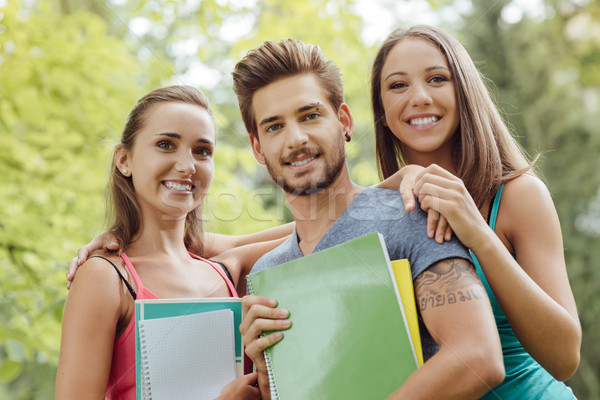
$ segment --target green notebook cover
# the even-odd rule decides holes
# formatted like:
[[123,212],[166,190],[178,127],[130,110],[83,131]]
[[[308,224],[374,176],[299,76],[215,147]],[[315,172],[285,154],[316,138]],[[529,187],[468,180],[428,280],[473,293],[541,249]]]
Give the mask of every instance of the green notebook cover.
[[384,399],[394,392],[418,367],[403,309],[383,237],[378,233],[371,234],[247,276],[249,293],[276,299],[279,307],[289,310],[292,327],[284,332],[284,338],[278,343],[264,351],[269,371],[272,397],[286,400],[303,399]]
[[180,299],[144,299],[135,301],[135,335],[136,357],[136,387],[137,399],[142,399],[142,381],[140,363],[139,321],[145,319],[150,319],[179,316],[228,309],[233,310],[234,324],[234,333],[236,365],[237,376],[243,375],[243,347],[241,334],[238,328],[241,323],[242,313],[241,298],[182,298]]

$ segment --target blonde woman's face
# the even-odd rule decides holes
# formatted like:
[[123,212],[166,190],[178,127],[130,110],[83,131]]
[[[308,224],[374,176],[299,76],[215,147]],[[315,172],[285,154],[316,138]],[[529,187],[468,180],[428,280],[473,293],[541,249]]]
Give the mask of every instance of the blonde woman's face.
[[157,215],[184,218],[191,211],[199,206],[210,188],[214,173],[214,163],[213,154],[215,147],[216,134],[213,121],[205,109],[197,105],[175,102],[156,103],[148,110],[143,128],[137,133],[133,149],[127,155],[127,167],[131,174],[136,195],[144,216]]

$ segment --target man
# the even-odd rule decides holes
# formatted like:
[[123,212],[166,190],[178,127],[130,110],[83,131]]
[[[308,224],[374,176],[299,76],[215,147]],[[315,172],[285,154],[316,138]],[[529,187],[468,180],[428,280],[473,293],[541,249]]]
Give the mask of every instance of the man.
[[[344,103],[343,86],[339,72],[333,63],[325,58],[318,47],[288,39],[277,43],[267,42],[248,53],[236,66],[233,73],[234,87],[255,157],[262,164],[266,165],[273,179],[283,188],[296,222],[295,231],[286,242],[260,259],[253,268],[253,273],[375,231],[384,236],[391,259],[408,258],[411,265],[416,295],[422,318],[422,341],[426,362],[393,394],[391,398],[426,399],[440,398],[459,399],[477,398],[502,381],[504,374],[500,344],[488,299],[472,265],[467,250],[455,240],[439,245],[426,236],[426,215],[421,209],[406,214],[399,192],[381,189],[362,189],[350,180],[345,158],[344,140],[349,141],[353,131],[353,119],[348,106]],[[247,295],[243,300],[244,318],[241,326],[247,355],[255,362],[262,398],[270,398],[268,377],[262,350],[282,339],[281,331],[259,338],[262,331],[283,330],[290,326],[287,310],[275,309],[276,300]],[[460,291],[482,294],[454,302],[439,301],[448,294]]]

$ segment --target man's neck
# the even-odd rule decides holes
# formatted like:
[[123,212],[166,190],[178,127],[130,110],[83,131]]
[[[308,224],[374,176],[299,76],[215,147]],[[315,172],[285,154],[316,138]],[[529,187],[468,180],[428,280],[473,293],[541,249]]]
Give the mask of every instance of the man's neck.
[[344,212],[350,204],[363,189],[363,188],[354,184],[350,179],[345,170],[337,180],[326,189],[319,193],[305,196],[300,196],[288,193],[285,193],[286,197],[295,220],[300,249],[304,255],[310,254],[324,235],[335,222]]

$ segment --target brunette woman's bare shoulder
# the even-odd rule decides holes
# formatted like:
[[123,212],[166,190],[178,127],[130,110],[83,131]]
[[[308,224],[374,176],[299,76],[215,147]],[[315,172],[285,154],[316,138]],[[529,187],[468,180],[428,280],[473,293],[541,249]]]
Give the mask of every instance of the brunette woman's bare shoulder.
[[540,223],[549,218],[556,218],[556,210],[550,192],[544,182],[539,178],[529,174],[524,174],[506,183],[502,195],[496,230],[499,235],[503,233],[510,243],[518,230],[520,233],[527,225],[532,227],[539,226]]

